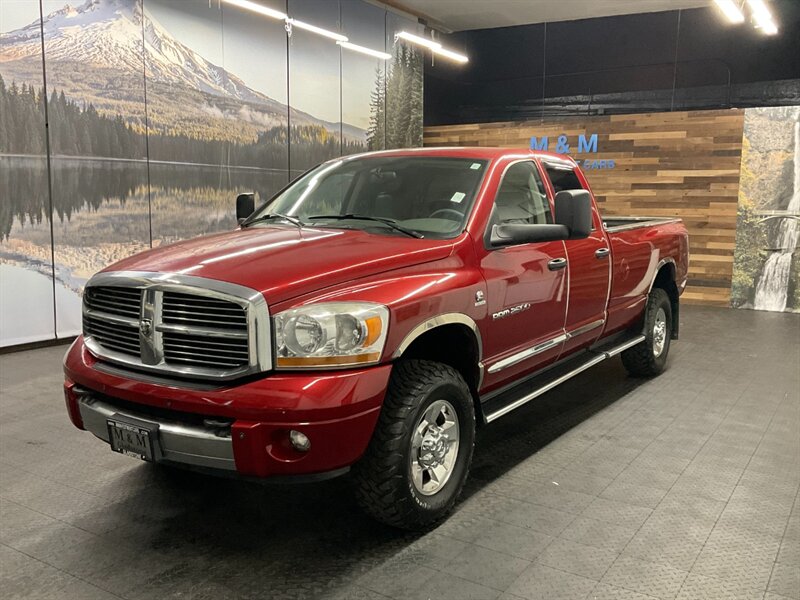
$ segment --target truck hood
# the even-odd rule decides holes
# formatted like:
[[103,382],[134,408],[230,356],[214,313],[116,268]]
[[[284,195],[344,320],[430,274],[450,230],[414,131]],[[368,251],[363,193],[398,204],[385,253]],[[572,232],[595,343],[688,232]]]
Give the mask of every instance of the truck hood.
[[452,240],[430,240],[388,235],[370,234],[365,231],[308,227],[298,228],[276,225],[255,227],[205,236],[143,252],[111,265],[103,272],[124,271],[138,271],[182,274],[208,278],[246,286],[262,292],[268,303],[273,304],[348,281],[396,269],[445,258],[452,252]]

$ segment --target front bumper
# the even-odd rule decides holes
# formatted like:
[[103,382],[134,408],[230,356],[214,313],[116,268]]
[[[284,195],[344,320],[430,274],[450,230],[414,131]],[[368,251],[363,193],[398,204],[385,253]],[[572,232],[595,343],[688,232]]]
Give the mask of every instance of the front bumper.
[[[79,337],[65,356],[65,396],[72,423],[108,442],[107,419],[115,415],[159,425],[154,460],[247,476],[264,477],[303,476],[333,472],[350,466],[364,454],[376,424],[391,371],[391,365],[340,371],[274,374],[235,385],[217,388],[181,386],[174,382],[158,382],[105,368],[85,348]],[[309,438],[312,447],[306,452],[297,451],[288,440],[290,430],[300,431]]]

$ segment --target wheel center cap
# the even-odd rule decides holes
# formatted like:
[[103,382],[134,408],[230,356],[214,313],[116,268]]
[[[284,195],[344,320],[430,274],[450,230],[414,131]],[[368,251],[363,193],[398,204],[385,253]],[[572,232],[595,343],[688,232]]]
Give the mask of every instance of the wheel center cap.
[[442,464],[449,449],[450,442],[447,436],[442,433],[441,429],[437,426],[430,426],[424,435],[420,449],[419,464],[424,468],[434,467]]

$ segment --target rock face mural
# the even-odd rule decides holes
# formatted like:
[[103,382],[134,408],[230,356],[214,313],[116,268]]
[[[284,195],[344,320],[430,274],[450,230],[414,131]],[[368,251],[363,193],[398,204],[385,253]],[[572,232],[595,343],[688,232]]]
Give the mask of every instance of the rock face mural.
[[734,307],[773,311],[800,311],[800,261],[798,257],[798,239],[800,235],[800,107],[746,109],[745,115],[735,256],[731,303]]
[[282,22],[223,3],[204,0],[89,0],[65,5],[65,0],[20,1],[0,0],[0,268],[0,346],[77,334],[80,329],[80,295],[87,278],[110,263],[147,248],[235,226],[234,199],[237,192],[255,192],[263,202],[297,174],[327,158],[395,145],[422,145],[422,55],[394,41],[395,30],[419,31],[417,23],[361,0],[255,0],[262,5],[348,36],[352,42],[392,54],[390,61],[352,54],[329,39],[302,31],[287,32]]

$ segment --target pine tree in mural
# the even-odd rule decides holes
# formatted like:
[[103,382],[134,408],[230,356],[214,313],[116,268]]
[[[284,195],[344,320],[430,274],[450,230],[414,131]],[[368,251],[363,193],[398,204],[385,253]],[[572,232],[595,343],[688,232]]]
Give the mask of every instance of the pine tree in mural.
[[371,97],[371,114],[367,140],[369,149],[414,147],[422,145],[422,105],[423,99],[422,80],[423,70],[422,55],[413,48],[400,43],[395,46],[392,63],[385,77],[379,72],[376,78],[376,85]]
[[371,95],[370,106],[370,122],[367,134],[367,142],[368,150],[382,150],[385,146],[386,120],[386,104],[385,106],[386,97],[385,88],[386,80],[383,72],[380,67],[376,69],[376,85]]

